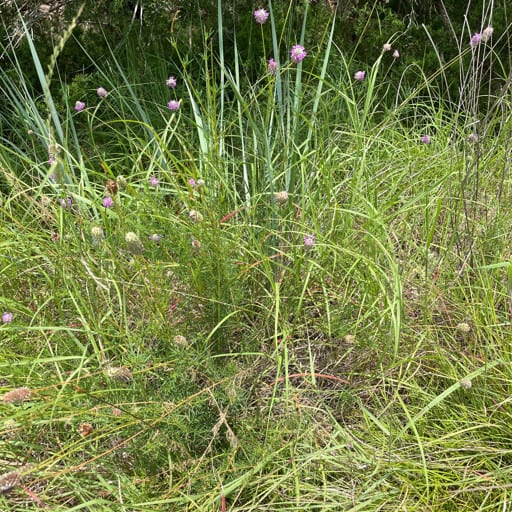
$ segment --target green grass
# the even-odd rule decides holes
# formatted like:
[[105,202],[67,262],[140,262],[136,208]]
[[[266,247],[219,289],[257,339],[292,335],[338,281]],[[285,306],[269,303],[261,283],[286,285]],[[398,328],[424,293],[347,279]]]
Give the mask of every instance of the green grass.
[[[276,77],[263,71],[255,83],[244,75],[242,61],[229,63],[205,41],[202,76],[189,76],[185,62],[163,65],[146,77],[129,76],[113,51],[107,64],[70,85],[58,83],[58,67],[45,72],[33,52],[44,94],[35,98],[13,54],[13,75],[2,71],[0,89],[9,96],[13,115],[5,118],[0,146],[1,191],[0,230],[0,310],[13,314],[13,321],[0,324],[0,488],[7,472],[18,471],[20,480],[0,494],[1,510],[251,511],[256,510],[411,511],[506,510],[512,498],[510,272],[510,182],[507,165],[511,124],[509,94],[487,98],[488,111],[480,114],[477,88],[486,67],[472,60],[479,79],[465,82],[463,93],[472,100],[470,112],[439,100],[434,79],[423,76],[413,92],[386,80],[390,60],[385,53],[367,69],[367,80],[355,83],[353,73],[363,67],[335,49],[330,26],[299,67],[287,61],[289,45],[303,41],[309,12],[305,11],[302,37],[269,30],[264,47],[280,53],[281,67]],[[32,391],[25,401],[14,401],[10,392],[25,386]],[[180,77],[176,91],[165,90],[167,73]],[[183,100],[176,114],[164,106],[170,97]],[[472,59],[493,59],[490,43]],[[110,91],[106,99],[95,98],[94,89],[102,84]],[[75,113],[74,101],[87,99],[87,109]],[[475,125],[477,115],[479,141],[467,140]],[[135,233],[141,242],[126,242],[126,233]],[[314,235],[315,245],[305,246],[303,237]],[[425,132],[431,135],[431,145],[419,142]],[[101,204],[108,195],[114,200],[111,209]],[[160,179],[157,187],[149,185],[151,175]]]

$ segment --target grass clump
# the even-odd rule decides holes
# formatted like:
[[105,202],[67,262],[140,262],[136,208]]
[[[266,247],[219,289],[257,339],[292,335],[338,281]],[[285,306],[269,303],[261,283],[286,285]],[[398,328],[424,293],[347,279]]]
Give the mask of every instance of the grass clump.
[[[185,60],[165,64],[150,77],[129,76],[112,53],[107,63],[54,94],[51,81],[58,82],[58,45],[50,73],[43,70],[31,45],[44,97],[33,98],[13,55],[13,75],[2,71],[0,88],[8,92],[14,113],[0,138],[1,192],[1,330],[0,506],[13,511],[46,508],[54,510],[501,510],[509,500],[510,286],[508,202],[511,194],[506,166],[510,123],[507,90],[486,103],[484,115],[474,93],[479,84],[466,79],[462,97],[473,98],[471,112],[438,98],[433,77],[422,77],[412,92],[387,79],[391,61],[386,49],[367,67],[338,51],[333,41],[334,15],[315,48],[305,47],[309,11],[306,3],[301,34],[278,30],[270,2],[261,23],[261,76],[248,78],[238,57],[234,32],[234,59],[226,63],[221,29],[216,47],[205,37],[201,76],[189,76]],[[493,51],[491,37],[461,50],[460,66],[470,52],[480,80]],[[62,39],[69,39],[77,18]]]

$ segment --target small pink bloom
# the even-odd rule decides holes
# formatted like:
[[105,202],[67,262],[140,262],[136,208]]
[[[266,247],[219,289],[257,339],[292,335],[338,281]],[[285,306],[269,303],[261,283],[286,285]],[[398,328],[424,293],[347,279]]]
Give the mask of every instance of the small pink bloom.
[[74,108],[77,112],[79,112],[83,110],[86,106],[85,102],[77,101],[76,102]]
[[104,198],[102,203],[105,208],[110,208],[114,206],[114,200],[109,196],[108,196]]
[[392,55],[395,59],[400,57],[400,54],[398,50],[396,49],[395,49]]
[[425,134],[420,137],[420,141],[424,144],[429,144],[431,143],[431,139],[429,135],[427,134]]
[[105,98],[108,94],[107,90],[106,89],[102,87],[98,87],[96,91],[99,98]]
[[180,107],[180,100],[170,100],[167,104],[168,108],[172,111],[178,111]]
[[277,62],[272,58],[270,60],[269,58],[267,65],[267,69],[268,73],[272,75],[276,73],[278,66]]
[[73,203],[72,204],[72,199],[69,197],[64,198],[60,198],[59,201],[63,209],[68,207],[71,208]]
[[358,81],[362,81],[365,79],[366,73],[365,71],[361,70],[359,71],[357,71],[354,75],[354,79]]
[[269,14],[264,8],[261,8],[254,11],[254,18],[257,23],[262,24],[263,24],[268,20]]
[[12,322],[14,317],[13,313],[9,312],[4,312],[2,316],[2,322],[5,323],[10,323]]
[[480,42],[482,38],[482,36],[480,33],[476,33],[471,37],[470,42],[470,46],[475,47],[473,46],[477,46]]
[[290,53],[290,57],[292,61],[296,64],[300,63],[307,55],[307,53],[303,45],[295,45],[291,48]]
[[149,182],[150,186],[155,187],[159,186],[160,182],[160,180],[155,176],[150,176],[149,178]]
[[389,52],[392,48],[391,44],[387,43],[386,42],[383,46],[382,51],[385,52]]
[[315,235],[305,235],[303,238],[303,242],[305,247],[308,248],[310,248],[314,246],[316,242],[316,238]]
[[195,179],[191,178],[188,181],[189,185],[193,188],[196,188],[197,184]]
[[166,80],[166,84],[168,88],[170,88],[174,89],[177,85],[177,79],[173,76],[168,76],[170,77]]

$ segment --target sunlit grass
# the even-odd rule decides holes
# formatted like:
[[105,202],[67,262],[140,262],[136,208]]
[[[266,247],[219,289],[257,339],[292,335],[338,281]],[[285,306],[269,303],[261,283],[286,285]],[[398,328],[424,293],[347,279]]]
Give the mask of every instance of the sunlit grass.
[[[81,87],[62,84],[62,96],[33,99],[28,85],[3,72],[0,89],[9,93],[15,113],[1,140],[0,281],[0,370],[0,507],[6,510],[259,510],[504,510],[510,500],[510,288],[510,181],[506,170],[510,117],[500,108],[487,111],[479,139],[469,138],[467,114],[439,101],[427,76],[413,93],[387,81],[386,55],[368,67],[365,81],[355,80],[356,64],[333,46],[331,25],[301,63],[288,60],[290,46],[304,41],[304,35],[277,34],[270,7],[270,36],[260,78],[250,83],[241,62],[228,63],[206,43],[201,77],[190,76],[183,61],[170,70],[165,63],[147,82],[126,72],[112,52],[108,70],[100,67],[83,81],[84,110],[72,110]],[[265,61],[280,54],[278,75],[267,74]],[[178,77],[176,89],[168,90],[164,81],[170,72]],[[175,112],[165,106],[171,97],[182,102]],[[94,94],[100,84],[109,91],[103,99]],[[505,95],[491,104],[500,107],[508,101]],[[51,74],[40,68],[41,83]],[[484,50],[474,58],[490,58]]]

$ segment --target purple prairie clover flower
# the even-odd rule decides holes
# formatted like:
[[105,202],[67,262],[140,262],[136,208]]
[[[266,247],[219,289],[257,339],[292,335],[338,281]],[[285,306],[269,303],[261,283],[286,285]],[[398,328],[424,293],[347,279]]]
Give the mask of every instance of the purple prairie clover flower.
[[270,58],[267,63],[267,70],[269,74],[273,75],[277,72],[278,64],[274,59],[275,58]]
[[169,76],[169,77],[166,81],[166,87],[174,89],[177,85],[177,79],[173,76]]
[[191,188],[196,188],[197,186],[196,180],[192,178],[191,177],[188,181],[189,184]]
[[383,46],[382,51],[385,52],[389,52],[392,48],[391,44],[389,43],[385,43]]
[[480,33],[476,33],[471,37],[470,42],[470,46],[474,47],[478,45],[480,42],[482,38],[482,36]]
[[180,101],[182,100],[171,100],[167,103],[167,107],[172,111],[178,111],[180,107]]
[[308,249],[312,248],[315,244],[316,243],[316,239],[315,235],[310,235],[305,235],[303,238],[304,247],[308,248]]
[[366,76],[366,72],[363,70],[361,70],[354,73],[354,79],[358,81],[362,81],[364,80]]
[[293,45],[290,51],[290,57],[292,61],[296,64],[300,63],[307,55],[307,53],[303,45]]
[[396,59],[400,57],[400,54],[398,50],[396,49],[395,49],[392,55],[394,59],[395,58]]
[[114,200],[109,196],[108,196],[104,198],[102,204],[105,208],[112,208],[114,205]]
[[269,12],[265,9],[261,8],[254,11],[254,18],[257,23],[262,25],[263,24],[267,21],[269,16]]
[[4,312],[2,316],[2,322],[5,323],[10,323],[13,321],[14,317],[13,313],[9,312]]
[[108,94],[107,90],[103,87],[98,87],[96,91],[98,96],[98,97],[103,98],[107,97]]
[[76,102],[74,107],[75,111],[79,112],[83,110],[86,106],[85,102],[80,101],[76,101]]
[[50,165],[56,162],[56,159],[54,155],[53,154],[49,154],[48,162]]
[[431,139],[429,135],[427,134],[425,134],[420,137],[420,142],[424,144],[429,144],[431,143]]
[[69,196],[65,198],[60,198],[59,201],[61,205],[62,208],[71,208],[73,204],[72,200]]
[[154,233],[156,234],[149,235],[148,238],[149,240],[153,242],[158,243],[162,240],[163,236],[163,235]]
[[150,186],[154,187],[158,187],[160,185],[160,181],[155,175],[149,177],[149,182]]
[[487,42],[492,36],[494,30],[492,26],[489,26],[485,28],[481,35],[481,39],[483,42]]

